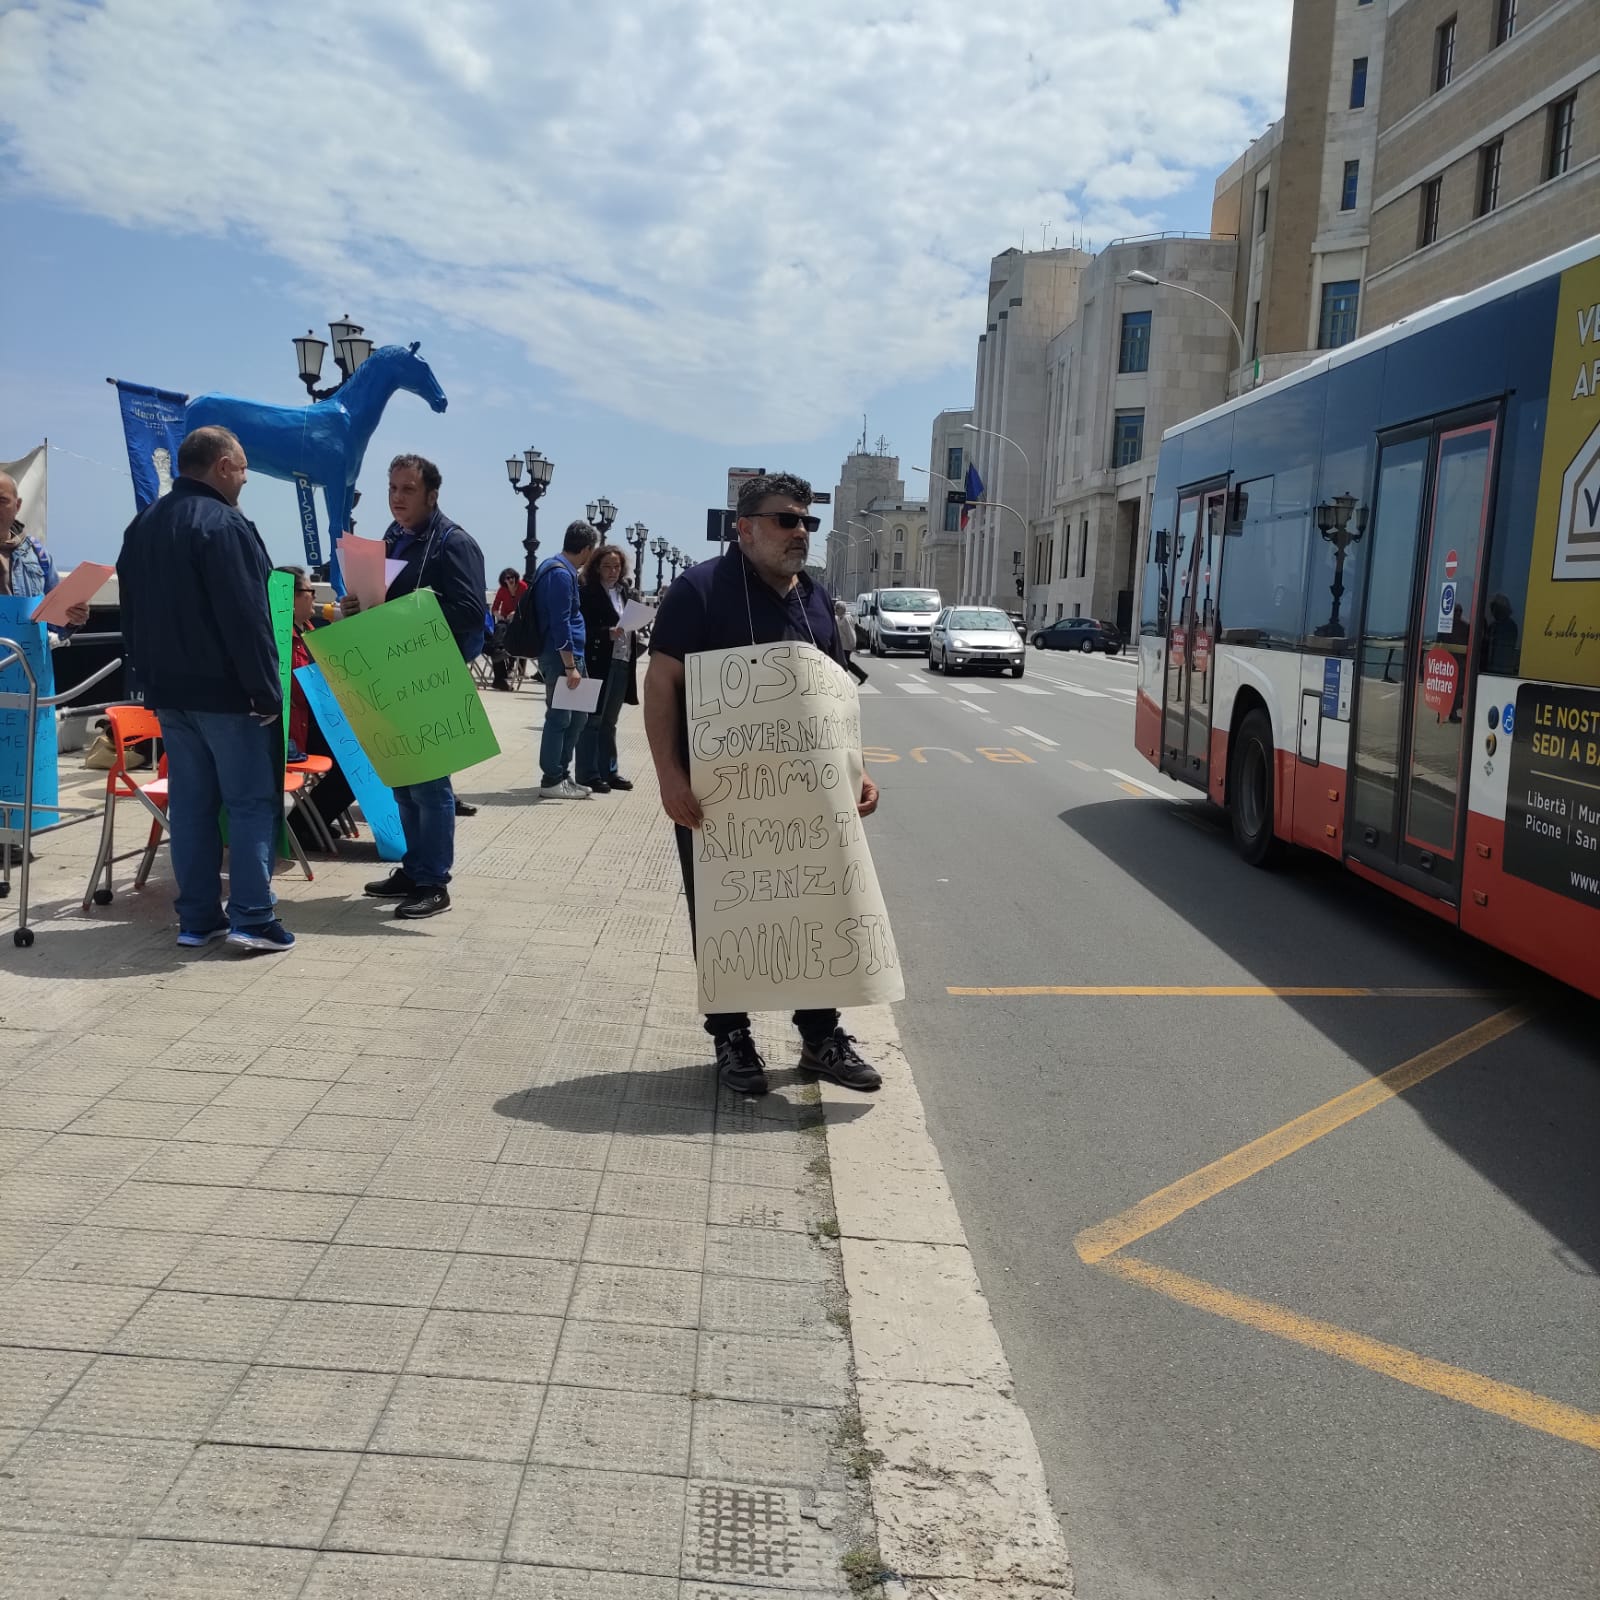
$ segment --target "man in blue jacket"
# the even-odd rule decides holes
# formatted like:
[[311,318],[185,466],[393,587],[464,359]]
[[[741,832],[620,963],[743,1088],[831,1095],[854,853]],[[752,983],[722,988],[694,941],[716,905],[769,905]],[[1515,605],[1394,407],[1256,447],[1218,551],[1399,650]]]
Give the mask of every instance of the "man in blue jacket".
[[580,520],[568,524],[561,554],[543,563],[534,578],[534,599],[541,643],[540,666],[545,686],[547,706],[540,746],[541,785],[538,793],[542,799],[588,799],[591,790],[571,779],[571,764],[580,734],[587,720],[587,713],[552,705],[556,684],[564,680],[574,690],[583,679],[587,628],[580,608],[579,577],[599,543],[599,533],[590,523]]
[[[159,716],[168,760],[170,850],[178,887],[179,946],[198,948],[220,938],[248,951],[286,951],[295,940],[276,917],[270,883],[282,810],[281,682],[268,598],[270,560],[254,525],[236,507],[247,476],[247,458],[237,438],[223,427],[192,430],[180,445],[172,491],[139,513],[127,528],[117,563],[125,652],[145,704]],[[220,885],[222,808],[227,810],[230,896],[224,917]]]
[[[464,661],[470,663],[483,651],[487,618],[487,592],[483,554],[474,540],[438,508],[442,476],[436,464],[416,454],[401,454],[390,463],[389,502],[393,520],[384,537],[389,559],[405,563],[387,587],[386,598],[392,600],[425,588],[432,590]],[[394,788],[406,842],[406,856],[387,878],[366,884],[367,895],[398,900],[395,916],[405,919],[429,918],[450,908],[449,884],[453,866],[456,802],[450,777]],[[360,610],[354,596],[346,595],[340,603],[345,616]]]

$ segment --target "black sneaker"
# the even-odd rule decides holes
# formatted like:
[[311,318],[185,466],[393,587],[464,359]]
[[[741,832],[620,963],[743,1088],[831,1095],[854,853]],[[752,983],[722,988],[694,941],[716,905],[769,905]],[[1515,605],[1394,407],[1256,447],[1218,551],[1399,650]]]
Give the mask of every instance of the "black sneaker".
[[882,1080],[879,1072],[863,1059],[855,1048],[854,1038],[841,1027],[818,1042],[803,1041],[799,1065],[801,1069],[853,1090],[871,1092],[881,1088]]
[[441,885],[420,887],[401,901],[394,912],[398,919],[421,919],[442,913],[450,908],[451,902],[447,888]]
[[612,774],[607,780],[610,790],[630,791],[635,787],[632,781]]
[[400,899],[414,895],[419,887],[402,868],[395,867],[386,879],[370,882],[365,885],[364,893],[371,897]]
[[737,1029],[727,1036],[716,1040],[716,1066],[721,1084],[733,1093],[751,1096],[764,1096],[770,1091],[765,1071],[765,1063],[748,1029]]
[[455,816],[469,818],[478,814],[478,807],[462,800],[458,797],[455,801]]

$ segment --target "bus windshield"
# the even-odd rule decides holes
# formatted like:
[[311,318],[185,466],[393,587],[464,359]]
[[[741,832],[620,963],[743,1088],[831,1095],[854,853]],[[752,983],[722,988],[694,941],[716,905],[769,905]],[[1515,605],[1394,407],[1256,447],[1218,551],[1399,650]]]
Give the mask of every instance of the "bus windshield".
[[895,612],[909,611],[920,612],[931,612],[939,610],[940,598],[936,591],[895,589],[880,592],[879,604],[882,611]]

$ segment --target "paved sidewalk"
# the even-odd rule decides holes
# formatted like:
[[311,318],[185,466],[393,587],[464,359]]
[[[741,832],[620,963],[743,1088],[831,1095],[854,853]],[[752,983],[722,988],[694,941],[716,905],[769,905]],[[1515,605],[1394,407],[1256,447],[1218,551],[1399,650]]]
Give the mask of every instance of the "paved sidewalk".
[[[36,946],[21,952],[0,936],[0,1596],[39,1600],[290,1600],[729,1600],[877,1592],[865,1475],[879,1462],[861,1448],[834,1208],[817,1096],[782,1069],[759,1104],[717,1097],[697,1016],[671,832],[661,815],[635,712],[625,718],[623,758],[639,789],[581,803],[531,803],[533,690],[486,697],[507,753],[458,780],[481,813],[459,823],[455,910],[411,925],[359,891],[379,870],[369,847],[277,881],[295,952],[254,958],[176,950],[166,855],[140,896],[121,867],[112,906],[79,912],[96,826],[41,836],[34,878]],[[774,1064],[795,1059],[786,1028],[763,1040]],[[64,788],[104,787],[64,757]],[[144,833],[126,808],[123,849]]]

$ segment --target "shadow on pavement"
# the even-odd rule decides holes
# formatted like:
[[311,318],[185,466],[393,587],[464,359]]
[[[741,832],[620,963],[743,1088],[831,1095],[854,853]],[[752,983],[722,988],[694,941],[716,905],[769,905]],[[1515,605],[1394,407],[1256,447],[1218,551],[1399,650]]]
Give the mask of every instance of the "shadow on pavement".
[[[1406,1102],[1438,1138],[1561,1242],[1556,1254],[1571,1271],[1600,1273],[1600,1196],[1594,1172],[1594,1130],[1600,1126],[1600,1068],[1593,1043],[1600,1034],[1600,1005],[1371,886],[1326,858],[1294,850],[1274,872],[1250,869],[1235,855],[1226,817],[1212,807],[1117,800],[1061,812],[1060,821],[1115,863],[1262,985],[1491,988],[1508,998],[1470,1001],[1455,1032],[1519,999],[1535,1010],[1533,1021],[1405,1092]],[[1287,997],[1283,1000],[1374,1076],[1395,1065],[1391,1043],[1362,1007],[1406,1002]],[[1129,972],[1125,982],[1183,982],[1170,973]]]

